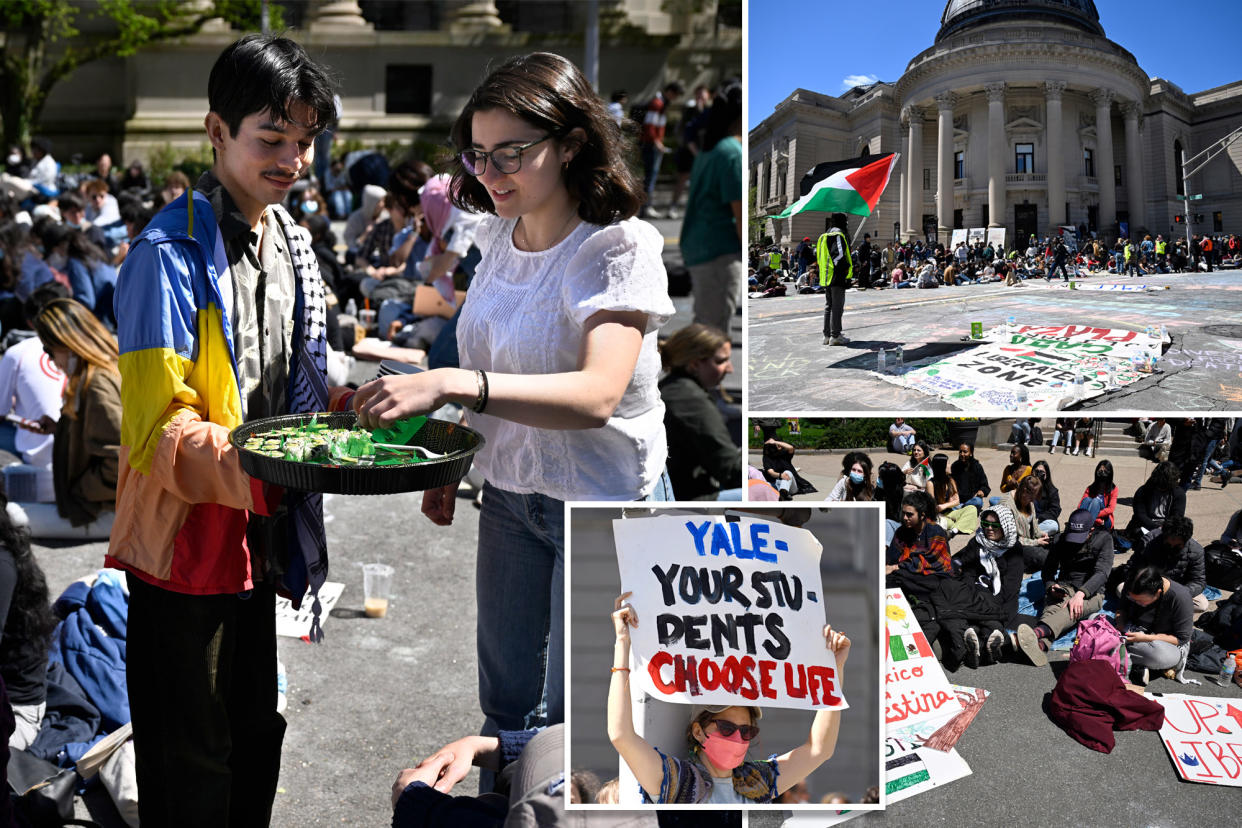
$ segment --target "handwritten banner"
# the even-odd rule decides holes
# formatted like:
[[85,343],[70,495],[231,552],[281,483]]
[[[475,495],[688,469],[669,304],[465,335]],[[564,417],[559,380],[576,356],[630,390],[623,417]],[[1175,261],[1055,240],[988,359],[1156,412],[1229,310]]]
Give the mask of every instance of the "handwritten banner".
[[939,751],[908,741],[891,736],[885,739],[885,780],[886,806],[970,775],[972,771],[956,749],[945,752]]
[[1069,325],[1052,326],[1002,325],[985,332],[983,344],[898,374],[873,374],[885,381],[938,397],[943,403],[974,411],[989,410],[1008,413],[1036,409],[1062,408],[1074,401],[1094,397],[1151,376],[1145,371],[1161,355],[1161,336],[1128,330]]
[[885,685],[885,722],[889,732],[896,726],[906,726],[960,712],[963,708],[932,651],[911,610],[909,603],[900,589],[888,589],[886,593],[886,639],[887,659]]
[[1152,292],[1170,289],[1170,286],[1164,285],[1130,284],[1111,283],[1089,284],[1078,281],[1056,283],[1056,288],[1081,291],[1089,290],[1111,292]]
[[1165,708],[1165,722],[1160,731],[1160,736],[1172,759],[1179,776],[1186,781],[1242,787],[1242,700],[1234,698],[1201,697],[1177,694],[1152,697]]
[[701,704],[758,705],[807,709],[846,709],[834,658],[825,645],[822,630],[825,619],[819,563],[822,547],[809,531],[760,520],[727,521],[719,516],[661,516],[616,520],[613,525],[623,592],[628,592],[640,625],[631,631],[633,677],[647,694],[666,701]]

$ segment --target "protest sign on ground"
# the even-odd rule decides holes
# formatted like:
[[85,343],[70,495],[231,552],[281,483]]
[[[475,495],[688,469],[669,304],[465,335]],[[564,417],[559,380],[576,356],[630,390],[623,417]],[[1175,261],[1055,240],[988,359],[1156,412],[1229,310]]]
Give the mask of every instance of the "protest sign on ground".
[[822,629],[830,609],[824,606],[819,564],[822,547],[809,531],[760,520],[728,521],[722,516],[663,516],[614,520],[613,527],[623,592],[633,592],[629,600],[637,615],[638,627],[631,630],[632,676],[642,690],[656,699],[700,704],[757,705],[806,709],[844,709],[847,705],[840,688],[834,656],[826,647]]
[[1165,722],[1159,732],[1179,776],[1188,781],[1220,785],[1242,787],[1242,700],[1231,698],[1204,697],[1176,694],[1166,694],[1152,697],[1165,708]]
[[946,751],[953,748],[975,717],[990,694],[987,690],[952,684],[951,689],[963,707],[961,711],[943,713],[934,717],[918,720],[911,723],[901,722],[886,725],[886,735],[921,745],[925,744],[937,750]]
[[945,752],[939,751],[894,737],[887,737],[885,743],[885,759],[886,771],[885,790],[887,797],[886,804],[892,804],[969,775],[972,771],[956,749]]
[[1162,339],[1157,331],[1154,336],[1146,332],[1075,325],[1002,325],[985,332],[981,345],[896,374],[874,374],[886,381],[938,397],[940,401],[963,409],[1010,413],[1036,409],[1062,408],[1072,401],[1094,397],[1143,379],[1160,355]]
[[1081,291],[1088,290],[1110,292],[1152,292],[1171,289],[1169,285],[1156,285],[1121,283],[1086,283],[1073,281],[1056,283],[1057,288]]
[[886,624],[887,659],[885,683],[885,713],[886,731],[958,713],[964,708],[949,683],[926,638],[913,615],[909,604],[901,589],[888,589],[886,593]]

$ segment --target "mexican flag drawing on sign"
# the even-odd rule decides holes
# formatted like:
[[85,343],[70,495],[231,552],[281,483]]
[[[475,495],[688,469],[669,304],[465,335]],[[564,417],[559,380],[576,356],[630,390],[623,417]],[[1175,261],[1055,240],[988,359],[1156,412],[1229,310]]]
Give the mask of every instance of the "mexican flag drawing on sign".
[[[804,176],[801,188],[804,193],[795,203],[771,218],[782,219],[805,211],[836,212],[866,216],[871,214],[888,183],[892,171],[899,157],[895,152],[882,155],[819,164]],[[807,180],[813,181],[807,189]]]

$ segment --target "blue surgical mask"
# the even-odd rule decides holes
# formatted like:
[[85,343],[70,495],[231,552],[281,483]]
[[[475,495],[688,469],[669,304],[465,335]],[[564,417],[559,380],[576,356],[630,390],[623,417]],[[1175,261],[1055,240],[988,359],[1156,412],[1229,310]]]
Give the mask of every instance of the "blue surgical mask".
[[855,472],[850,472],[849,477],[850,481],[855,485],[861,485],[864,480],[863,474]]

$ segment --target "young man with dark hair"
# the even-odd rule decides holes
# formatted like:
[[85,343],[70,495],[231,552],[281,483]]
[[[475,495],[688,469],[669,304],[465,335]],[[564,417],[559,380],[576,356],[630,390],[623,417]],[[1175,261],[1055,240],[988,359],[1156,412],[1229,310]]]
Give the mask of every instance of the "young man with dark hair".
[[1130,675],[1135,684],[1146,685],[1149,671],[1163,672],[1166,677],[1172,678],[1184,669],[1194,628],[1192,599],[1185,587],[1163,575],[1158,567],[1148,565],[1134,570],[1127,579],[1123,591],[1124,599],[1114,623],[1125,635],[1127,648],[1135,671]]
[[901,502],[901,527],[897,529],[887,550],[886,561],[887,585],[891,588],[900,587],[909,596],[925,596],[936,588],[935,579],[952,576],[952,561],[949,549],[947,532],[936,523],[937,507],[934,499],[924,491],[906,493]]
[[1184,516],[1173,516],[1165,519],[1161,526],[1148,536],[1146,544],[1141,552],[1135,555],[1129,566],[1132,571],[1148,564],[1160,568],[1164,576],[1184,586],[1190,594],[1195,611],[1204,612],[1210,607],[1203,593],[1206,583],[1205,549],[1193,538],[1194,524],[1191,518]]
[[[244,474],[228,432],[247,419],[341,408],[345,390],[327,388],[323,285],[307,237],[278,204],[313,159],[312,141],[333,115],[331,82],[298,44],[281,36],[249,35],[226,48],[211,71],[205,125],[215,162],[194,187],[163,208],[134,240],[116,286],[123,410],[121,469],[108,565],[126,569],[130,595],[127,676],[135,743],[140,815],[143,824],[267,825],[276,789],[285,722],[276,711],[275,593],[278,589],[296,602],[323,583],[327,567],[320,495],[277,491]],[[317,600],[311,638],[319,636]]]
[[1019,625],[1017,631],[1017,646],[1035,666],[1046,666],[1049,645],[1082,620],[1102,609],[1104,602],[1104,588],[1113,563],[1114,551],[1111,533],[1095,527],[1091,513],[1086,509],[1077,509],[1069,517],[1065,529],[1051,548],[1044,563],[1041,575],[1044,587],[1044,607],[1035,626]]

